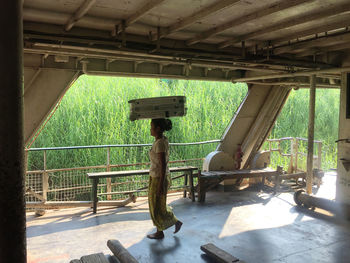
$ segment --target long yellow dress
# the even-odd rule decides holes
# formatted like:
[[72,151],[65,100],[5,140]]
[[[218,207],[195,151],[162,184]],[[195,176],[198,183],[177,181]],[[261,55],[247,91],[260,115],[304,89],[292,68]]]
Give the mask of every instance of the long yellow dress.
[[[164,138],[159,139],[154,142],[150,151],[150,158],[151,162],[150,175],[148,190],[148,199],[150,215],[154,225],[156,226],[158,231],[162,231],[174,225],[178,220],[175,216],[170,207],[166,205],[167,191],[171,184],[170,172],[168,168],[169,154],[169,144],[167,138],[163,137]],[[166,165],[167,165],[165,178],[164,179],[164,189],[163,194],[157,197],[157,191],[160,179],[160,161],[157,154],[163,152],[165,153]]]

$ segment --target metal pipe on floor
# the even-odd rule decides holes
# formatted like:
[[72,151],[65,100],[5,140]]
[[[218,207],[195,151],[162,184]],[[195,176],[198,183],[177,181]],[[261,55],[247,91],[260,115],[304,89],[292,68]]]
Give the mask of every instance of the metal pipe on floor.
[[307,208],[320,208],[324,210],[328,211],[340,216],[350,219],[350,204],[340,203],[336,201],[318,197],[313,196],[306,194],[304,190],[300,190],[294,193],[294,200],[297,205],[299,206],[303,206]]
[[312,171],[313,167],[313,155],[314,133],[315,111],[316,86],[316,75],[312,75],[311,77],[310,75],[310,87],[309,108],[309,112],[308,133],[308,143],[307,164],[307,170],[306,185],[307,193],[310,194],[312,193],[312,187],[313,175]]
[[22,263],[26,262],[26,231],[24,177],[24,152],[23,129],[23,60],[22,56],[23,42],[22,15],[22,0],[13,0],[11,1],[2,1],[0,5],[0,27],[2,34],[2,39],[0,47],[0,77],[1,81],[0,98],[0,187],[0,263]]

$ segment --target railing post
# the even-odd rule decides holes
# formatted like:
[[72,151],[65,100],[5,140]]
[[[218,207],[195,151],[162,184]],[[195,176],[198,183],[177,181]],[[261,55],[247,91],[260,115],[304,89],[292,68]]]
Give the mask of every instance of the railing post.
[[[107,147],[107,158],[106,171],[109,172],[110,170],[110,147]],[[112,192],[111,182],[111,178],[106,178],[106,191],[108,192]],[[111,195],[107,195],[107,200],[112,200],[112,196]]]
[[295,172],[299,171],[298,170],[298,153],[299,149],[298,151],[299,142],[298,138],[295,138],[295,166],[294,164]]
[[47,192],[49,187],[48,178],[48,173],[46,172],[47,168],[47,156],[46,151],[45,149],[43,153],[44,155],[44,170],[42,176],[42,194],[45,201],[47,201]]
[[26,173],[28,169],[28,150],[25,150],[24,155],[24,165],[25,175],[26,177]]
[[293,173],[294,171],[294,147],[293,149],[294,145],[294,141],[293,137],[290,141],[290,163],[289,167],[290,165],[289,170],[290,170],[289,173]]
[[314,132],[315,114],[315,110],[316,88],[316,75],[311,75],[310,78],[310,87],[309,108],[308,139],[307,165],[306,189],[306,190],[308,194],[312,194],[313,169],[314,137]]
[[316,167],[320,170],[321,170],[322,164],[322,142],[319,142],[318,145],[318,160],[317,164],[318,162],[318,167]]

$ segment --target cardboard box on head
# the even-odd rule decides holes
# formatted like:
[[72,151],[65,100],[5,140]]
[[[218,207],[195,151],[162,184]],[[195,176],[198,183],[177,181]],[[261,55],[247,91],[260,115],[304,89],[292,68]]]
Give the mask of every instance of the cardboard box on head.
[[185,107],[186,97],[184,96],[170,96],[166,97],[159,97],[136,99],[129,101],[130,107],[130,120],[133,121],[140,119],[154,119],[159,118],[180,117],[186,115],[187,108]]

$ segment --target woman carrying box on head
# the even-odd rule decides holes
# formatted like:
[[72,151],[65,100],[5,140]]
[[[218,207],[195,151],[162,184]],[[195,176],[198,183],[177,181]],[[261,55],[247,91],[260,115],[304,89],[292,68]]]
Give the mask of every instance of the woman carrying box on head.
[[183,223],[177,219],[170,208],[166,203],[167,191],[170,186],[171,182],[170,174],[168,166],[169,158],[169,143],[167,137],[163,136],[164,131],[170,131],[173,125],[169,119],[152,119],[151,124],[151,130],[150,128],[151,135],[155,137],[155,140],[149,153],[151,163],[150,172],[150,178],[148,190],[148,195],[149,209],[152,220],[157,229],[155,233],[147,235],[148,238],[153,239],[160,239],[164,238],[163,230],[175,225],[175,229],[174,233],[178,233]]

